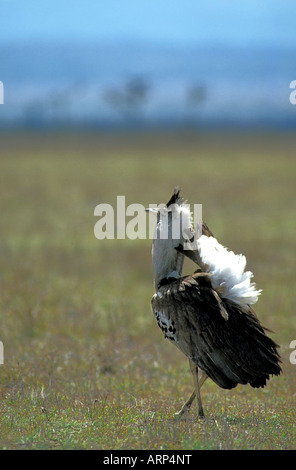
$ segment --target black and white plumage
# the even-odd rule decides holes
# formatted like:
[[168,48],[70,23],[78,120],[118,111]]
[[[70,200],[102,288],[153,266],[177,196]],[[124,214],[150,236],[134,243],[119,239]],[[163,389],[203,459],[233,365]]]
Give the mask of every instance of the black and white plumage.
[[[264,387],[270,375],[279,375],[281,371],[279,354],[275,342],[267,335],[267,331],[261,324],[251,306],[256,302],[261,291],[257,290],[255,284],[251,282],[252,273],[245,270],[246,260],[243,255],[236,255],[219,244],[204,222],[201,238],[195,240],[190,211],[180,196],[180,191],[176,190],[164,209],[154,210],[158,217],[152,249],[154,271],[155,293],[152,299],[152,308],[157,322],[165,337],[179,348],[189,359],[195,385],[194,392],[178,414],[182,414],[189,409],[193,400],[197,396],[199,417],[204,416],[200,394],[200,388],[208,376],[219,386],[225,389],[231,389],[240,384],[249,384],[253,387]],[[184,255],[193,260],[200,268],[192,275],[182,276]],[[191,238],[194,242],[193,247],[187,242]]]

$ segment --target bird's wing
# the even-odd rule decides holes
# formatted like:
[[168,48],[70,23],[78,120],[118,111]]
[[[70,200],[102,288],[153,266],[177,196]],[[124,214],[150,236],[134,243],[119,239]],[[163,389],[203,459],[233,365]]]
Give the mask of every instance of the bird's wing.
[[233,388],[239,383],[244,384],[249,383],[255,387],[264,386],[270,374],[278,375],[280,373],[279,358],[277,351],[277,345],[266,335],[265,330],[253,313],[251,309],[240,307],[232,302],[222,300],[212,287],[210,274],[204,273],[196,273],[193,275],[182,278],[160,288],[158,292],[152,297],[152,307],[158,323],[164,334],[168,338],[188,357],[192,360],[212,378],[221,388]]
[[[198,265],[205,271],[207,267],[202,261],[199,251],[199,250],[196,249],[196,245],[195,247],[189,244],[189,247],[187,243],[187,247],[185,250],[183,244],[180,243],[179,246],[175,247],[176,250],[181,253],[185,256],[192,260],[192,261]],[[204,235],[209,238],[214,236],[213,234],[205,222],[203,220],[202,225],[202,235]],[[193,232],[195,235],[196,237],[196,232]],[[195,243],[196,241],[194,236],[194,239]]]

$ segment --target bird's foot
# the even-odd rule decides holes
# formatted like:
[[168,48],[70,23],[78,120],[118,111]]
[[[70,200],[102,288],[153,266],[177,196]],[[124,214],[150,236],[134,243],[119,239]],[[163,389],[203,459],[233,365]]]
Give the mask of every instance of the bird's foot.
[[182,410],[180,410],[174,414],[175,419],[176,418],[179,418],[184,417],[188,415],[190,410],[190,406],[189,406],[185,404],[181,409]]
[[200,411],[199,409],[198,415],[198,419],[203,419],[201,420],[205,419],[205,415],[203,411],[203,409],[201,409]]

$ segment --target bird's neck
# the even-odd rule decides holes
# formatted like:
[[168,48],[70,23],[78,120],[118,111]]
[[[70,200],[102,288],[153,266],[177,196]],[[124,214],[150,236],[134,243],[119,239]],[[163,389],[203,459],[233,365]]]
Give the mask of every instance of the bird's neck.
[[154,278],[155,290],[157,290],[160,284],[166,279],[170,278],[174,278],[179,279],[182,275],[182,271],[183,267],[184,257],[180,252],[179,254],[176,250],[172,250],[167,253],[162,253],[162,256],[160,257],[155,253],[152,254],[153,259],[154,271]]

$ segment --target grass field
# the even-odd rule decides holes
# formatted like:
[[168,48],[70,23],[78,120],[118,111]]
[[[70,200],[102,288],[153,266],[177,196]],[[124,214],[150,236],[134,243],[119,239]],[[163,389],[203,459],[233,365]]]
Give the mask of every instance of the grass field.
[[[296,440],[296,366],[290,363],[290,342],[296,339],[295,296],[295,262],[296,228],[295,205],[296,171],[296,136],[288,133],[253,134],[199,133],[181,131],[176,133],[106,134],[92,132],[62,133],[4,133],[0,135],[1,224],[0,255],[0,337],[4,346],[4,364],[0,366],[0,448],[8,449],[294,449]],[[241,386],[231,391],[222,390],[208,380],[202,391],[206,420],[197,421],[195,405],[187,418],[175,420],[174,415],[191,392],[193,384],[186,358],[163,338],[151,311],[150,302],[153,291],[151,255],[151,240],[97,240],[94,235],[94,207],[103,202],[116,205],[116,195],[126,195],[126,205],[135,202],[143,204],[166,202],[176,184],[180,186],[188,203],[203,203],[203,217],[222,244],[247,256],[248,268],[254,272],[257,286],[264,290],[255,309],[263,323],[274,331],[273,338],[280,344],[284,374],[272,379],[266,388],[258,390]],[[185,268],[189,273],[193,266],[188,264]]]

